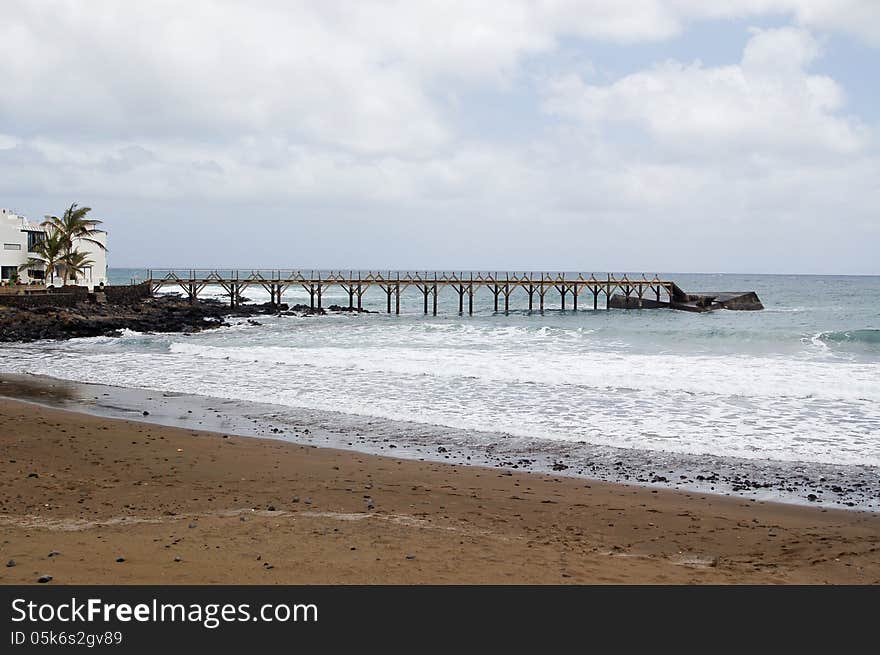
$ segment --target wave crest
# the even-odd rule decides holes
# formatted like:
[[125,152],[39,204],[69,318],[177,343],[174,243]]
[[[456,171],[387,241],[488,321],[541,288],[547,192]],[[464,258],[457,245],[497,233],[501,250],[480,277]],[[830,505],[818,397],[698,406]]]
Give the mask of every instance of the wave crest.
[[862,344],[874,347],[880,347],[880,329],[854,329],[856,330],[834,331],[823,332],[818,335],[818,339],[828,344]]

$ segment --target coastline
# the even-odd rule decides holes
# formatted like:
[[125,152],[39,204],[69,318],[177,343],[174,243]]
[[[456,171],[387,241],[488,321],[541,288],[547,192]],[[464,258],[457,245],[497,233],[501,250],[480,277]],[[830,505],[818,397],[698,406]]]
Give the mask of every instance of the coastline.
[[480,431],[362,415],[163,390],[80,382],[41,375],[0,373],[0,397],[12,397],[107,418],[126,419],[172,427],[219,432],[378,455],[391,455],[405,459],[482,466],[499,470],[531,472],[660,489],[668,489],[816,507],[880,511],[880,479],[877,467],[750,459],[601,446],[580,441],[554,441],[518,437],[502,432]]
[[880,514],[785,504],[544,474],[407,459],[286,442],[96,416],[2,398],[0,416],[4,429],[0,462],[0,523],[4,525],[3,560],[15,560],[15,566],[0,568],[1,583],[34,583],[40,575],[52,575],[52,583],[244,583],[880,583]]

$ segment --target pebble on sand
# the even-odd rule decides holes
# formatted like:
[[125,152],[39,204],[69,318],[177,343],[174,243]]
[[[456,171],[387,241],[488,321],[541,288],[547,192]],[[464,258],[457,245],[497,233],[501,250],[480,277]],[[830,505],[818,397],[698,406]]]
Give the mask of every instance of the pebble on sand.
[[47,583],[49,582],[54,578],[50,575],[43,575],[38,578],[37,582],[40,583]]
[[15,567],[17,564],[16,560],[12,559],[11,559],[6,563],[6,567]]

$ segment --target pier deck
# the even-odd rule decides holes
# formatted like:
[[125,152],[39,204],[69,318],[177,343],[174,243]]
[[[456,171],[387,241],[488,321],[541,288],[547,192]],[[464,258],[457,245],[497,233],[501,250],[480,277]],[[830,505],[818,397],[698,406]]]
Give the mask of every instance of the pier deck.
[[511,295],[520,288],[528,298],[528,310],[543,310],[547,293],[559,294],[561,308],[566,309],[568,301],[573,310],[578,310],[580,298],[585,297],[594,310],[602,304],[606,310],[616,306],[632,308],[676,307],[693,299],[672,281],[654,277],[604,274],[526,272],[453,272],[270,270],[192,269],[149,269],[148,279],[153,293],[166,288],[180,288],[192,303],[207,286],[221,286],[229,297],[232,307],[240,304],[243,291],[251,287],[260,287],[268,291],[272,304],[281,304],[284,292],[292,286],[302,287],[309,295],[312,309],[322,309],[322,295],[329,287],[340,287],[349,295],[349,308],[362,310],[363,296],[369,288],[377,287],[386,295],[386,312],[400,314],[400,293],[410,287],[418,289],[423,297],[423,312],[437,314],[439,290],[450,287],[458,296],[458,312],[473,314],[474,294],[483,287],[493,294],[495,311],[509,311]]

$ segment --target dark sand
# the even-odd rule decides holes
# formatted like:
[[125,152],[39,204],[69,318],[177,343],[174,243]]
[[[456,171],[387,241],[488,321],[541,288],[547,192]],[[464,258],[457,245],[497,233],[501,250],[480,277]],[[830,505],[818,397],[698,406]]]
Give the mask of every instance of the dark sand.
[[880,514],[781,504],[476,467],[403,460],[269,440],[216,434],[85,415],[12,400],[0,400],[0,583],[35,583],[40,575],[52,575],[52,584],[216,583],[880,583]]

